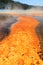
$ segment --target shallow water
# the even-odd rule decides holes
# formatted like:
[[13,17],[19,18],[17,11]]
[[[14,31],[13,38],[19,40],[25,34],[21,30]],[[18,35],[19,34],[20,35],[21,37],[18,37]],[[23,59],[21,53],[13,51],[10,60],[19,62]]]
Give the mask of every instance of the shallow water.
[[19,20],[17,19],[19,18],[8,15],[5,15],[3,14],[1,15],[0,16],[0,41],[4,39],[5,37],[9,35],[11,26],[12,24],[17,22]]
[[[10,34],[10,29],[12,24],[18,22],[18,17],[14,17],[10,15],[1,14],[3,15],[1,15],[0,13],[0,41],[4,39],[2,38],[4,38]],[[40,23],[36,29],[37,34],[41,43],[43,43],[43,16],[30,16],[38,20]],[[24,16],[26,16],[25,14]],[[4,11],[5,13],[5,10]],[[2,12],[2,11],[1,10],[1,12]],[[43,45],[42,44],[42,46],[43,46]]]
[[38,20],[40,23],[37,27],[36,30],[36,32],[40,42],[39,41],[40,45],[40,47],[43,55],[43,16],[34,16],[34,18]]

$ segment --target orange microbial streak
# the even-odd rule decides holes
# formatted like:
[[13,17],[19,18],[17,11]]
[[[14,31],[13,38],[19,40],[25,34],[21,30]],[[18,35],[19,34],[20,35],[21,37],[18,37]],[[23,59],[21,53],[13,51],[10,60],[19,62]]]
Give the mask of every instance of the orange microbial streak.
[[43,61],[42,61],[37,53],[38,52],[40,52],[40,48],[39,41],[36,31],[36,27],[38,26],[39,22],[36,20],[30,17],[26,16],[20,16],[19,19],[19,21],[11,26],[11,31],[8,37],[7,37],[1,42],[0,43],[1,44],[0,47],[0,52],[1,50],[0,55],[0,65],[43,65]]

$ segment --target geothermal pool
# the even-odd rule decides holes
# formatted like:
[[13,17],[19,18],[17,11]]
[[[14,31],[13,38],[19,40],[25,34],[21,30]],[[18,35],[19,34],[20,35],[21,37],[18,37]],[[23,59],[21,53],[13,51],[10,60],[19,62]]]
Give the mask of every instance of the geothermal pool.
[[[2,38],[1,36],[2,32],[5,33],[6,33],[7,36],[8,34],[10,31],[10,29],[11,25],[17,22],[18,22],[18,16],[7,15],[5,14],[0,14],[0,40],[4,38],[5,36],[2,35]],[[38,26],[36,31],[40,40],[43,42],[43,16],[29,16],[35,18],[36,19],[40,22],[39,26]],[[24,14],[23,16],[25,16]],[[5,30],[6,30],[7,31],[5,31]],[[9,32],[8,33],[8,31],[9,31]]]
[[[8,14],[0,14],[0,56],[1,54],[0,58],[1,56],[0,64],[2,59],[4,63],[5,60],[5,64],[7,60],[8,61],[9,61],[8,64],[10,65],[9,62],[12,63],[13,58],[14,60],[15,58],[14,63],[15,63],[15,62],[16,58],[18,60],[16,62],[20,64],[20,65],[24,65],[24,60],[28,61],[30,63],[29,65],[34,64],[35,61],[36,63],[37,64],[42,65],[43,63],[43,16],[30,16],[26,15],[22,14],[24,15],[18,15],[20,16],[16,15],[18,16],[13,15],[15,16]],[[10,57],[11,61],[10,62],[9,59]],[[29,60],[30,58],[32,61]],[[23,57],[24,59],[25,60],[22,59]],[[14,64],[14,65],[18,65],[16,64]],[[41,51],[40,49],[41,47]],[[20,57],[18,56],[20,55]],[[26,59],[28,58],[28,60]],[[37,59],[37,63],[36,61]],[[38,20],[35,20],[36,19]],[[20,54],[19,53],[20,51]],[[4,60],[3,59],[4,57]],[[26,63],[27,65],[27,62]]]

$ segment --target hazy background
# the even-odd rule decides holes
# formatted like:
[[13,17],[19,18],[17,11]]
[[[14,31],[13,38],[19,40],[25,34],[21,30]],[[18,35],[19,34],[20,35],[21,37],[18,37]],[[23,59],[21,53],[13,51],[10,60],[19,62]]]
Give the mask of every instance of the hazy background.
[[13,12],[18,13],[23,14],[21,13],[30,14],[43,14],[43,0],[0,0],[0,12],[12,12],[15,13]]
[[22,3],[24,3],[30,5],[41,6],[43,6],[43,0],[12,0],[14,1],[18,1]]

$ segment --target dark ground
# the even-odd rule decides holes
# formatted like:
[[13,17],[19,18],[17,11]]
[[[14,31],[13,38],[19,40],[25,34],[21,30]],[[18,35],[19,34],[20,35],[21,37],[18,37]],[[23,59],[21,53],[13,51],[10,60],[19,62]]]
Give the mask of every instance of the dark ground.
[[10,28],[12,24],[18,21],[18,19],[19,18],[8,15],[0,15],[0,41],[2,41],[5,37],[9,35],[10,31]]

